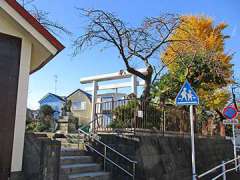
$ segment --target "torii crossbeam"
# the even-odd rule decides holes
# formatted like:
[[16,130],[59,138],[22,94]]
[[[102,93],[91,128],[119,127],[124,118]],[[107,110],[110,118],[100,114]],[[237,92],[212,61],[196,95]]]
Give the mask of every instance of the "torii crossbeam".
[[[92,93],[92,104],[91,121],[89,122],[93,122],[94,121],[96,109],[95,108],[97,93],[98,90],[100,90],[117,89],[122,88],[131,87],[131,93],[133,93],[137,95],[137,86],[144,86],[145,84],[146,83],[142,80],[143,81],[138,81],[137,77],[134,75],[130,73],[125,70],[121,70],[118,72],[93,76],[81,78],[80,81],[81,84],[87,84],[92,83],[92,87],[84,89],[87,91],[91,91]],[[98,82],[103,82],[115,80],[126,79],[131,77],[131,81],[129,82],[117,83],[113,83],[106,85],[98,85]],[[144,68],[142,69],[141,69],[136,70],[142,73],[145,74],[147,73],[147,70]],[[94,131],[93,127],[90,128]]]

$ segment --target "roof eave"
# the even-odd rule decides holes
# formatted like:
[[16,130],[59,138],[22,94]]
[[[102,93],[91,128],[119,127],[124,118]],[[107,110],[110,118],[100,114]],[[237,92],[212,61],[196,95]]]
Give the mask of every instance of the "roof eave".
[[45,27],[41,24],[23,7],[15,0],[4,0],[16,11],[30,24],[41,34],[56,48],[58,52],[62,51],[65,48],[63,44],[56,39]]
[[30,74],[31,74],[42,68],[45,65],[66,47],[52,35],[45,27],[41,24],[23,7],[15,0],[5,0],[5,2],[19,14],[22,18],[26,20],[27,24],[28,23],[40,34],[49,42],[51,46],[55,48],[56,50],[55,52],[51,52],[51,55],[46,59],[37,67],[30,72]]

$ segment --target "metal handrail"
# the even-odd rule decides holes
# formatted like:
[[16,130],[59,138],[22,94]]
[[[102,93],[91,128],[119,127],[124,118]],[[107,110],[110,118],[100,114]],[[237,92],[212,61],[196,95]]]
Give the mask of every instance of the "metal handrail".
[[[78,129],[79,133],[81,133],[89,137],[95,141],[99,143],[104,146],[104,154],[103,154],[97,150],[93,147],[87,144],[85,145],[87,146],[96,153],[104,158],[104,171],[106,167],[106,160],[110,162],[110,163],[114,165],[123,171],[128,175],[132,177],[133,180],[135,179],[135,173],[137,161],[132,160],[127,157],[106,144],[99,140],[95,137],[92,136],[81,129]],[[133,167],[133,172],[131,173],[113,161],[106,156],[107,152],[106,154],[107,149],[111,150],[112,151],[123,158],[131,163],[132,163]]]
[[234,166],[236,167],[227,170],[225,169],[226,165],[231,163],[234,162],[240,161],[240,156],[237,156],[239,157],[233,159],[226,162],[223,161],[220,165],[218,165],[211,169],[197,176],[199,178],[201,178],[207,175],[216,171],[217,169],[222,168],[223,170],[223,172],[215,177],[211,179],[214,180],[215,180],[222,176],[225,176],[225,174],[231,171],[236,170],[239,168],[240,168],[240,164],[236,165]]
[[[83,129],[89,126],[93,123],[95,123],[95,122],[97,118],[93,118],[95,119],[91,121],[80,128],[81,129]],[[95,114],[95,116],[96,116],[96,115]]]
[[237,165],[236,167],[226,170],[217,176],[212,179],[213,180],[215,180],[222,176],[225,176],[225,174],[234,170],[235,170],[240,167],[240,165]]
[[[133,174],[130,173],[126,170],[114,162],[110,159],[106,157],[106,161],[107,160],[119,168],[127,174],[132,177],[133,177]],[[88,145],[87,146],[101,156],[104,157],[104,154],[101,153],[92,147],[93,146]]]

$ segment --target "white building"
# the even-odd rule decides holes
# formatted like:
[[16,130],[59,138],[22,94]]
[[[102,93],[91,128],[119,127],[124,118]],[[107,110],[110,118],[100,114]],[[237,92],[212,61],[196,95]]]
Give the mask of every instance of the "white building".
[[0,129],[0,180],[6,180],[9,178],[9,174],[13,175],[14,174],[21,173],[22,169],[22,163],[24,142],[25,126],[27,103],[28,86],[29,80],[29,74],[30,74],[38,70],[50,61],[55,56],[64,49],[64,46],[53,36],[32,16],[20,5],[14,0],[0,0],[0,79],[0,100],[1,98],[0,107],[1,124]]

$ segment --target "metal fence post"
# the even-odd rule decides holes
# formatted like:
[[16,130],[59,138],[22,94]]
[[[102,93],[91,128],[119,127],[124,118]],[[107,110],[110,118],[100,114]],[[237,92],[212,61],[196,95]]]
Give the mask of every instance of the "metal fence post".
[[163,137],[165,135],[166,127],[166,113],[164,109],[163,114]]
[[107,153],[106,155],[107,151],[106,153],[107,149],[105,145],[104,147],[104,171],[106,171],[106,159]]
[[133,180],[135,180],[136,169],[136,165],[134,161],[133,163]]
[[223,180],[226,180],[226,172],[225,174],[226,169],[225,165],[225,161],[222,161],[222,168],[223,176]]
[[238,165],[237,163],[238,166],[237,171],[240,171],[240,156],[238,154],[238,161],[237,159]]
[[194,180],[197,180],[198,178],[199,177],[195,174],[193,177]]
[[80,149],[80,133],[78,131],[78,149]]

